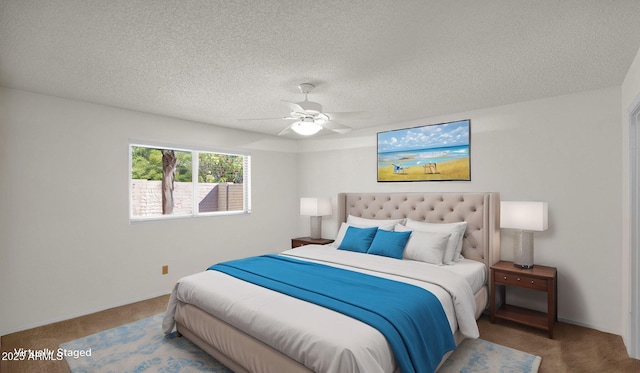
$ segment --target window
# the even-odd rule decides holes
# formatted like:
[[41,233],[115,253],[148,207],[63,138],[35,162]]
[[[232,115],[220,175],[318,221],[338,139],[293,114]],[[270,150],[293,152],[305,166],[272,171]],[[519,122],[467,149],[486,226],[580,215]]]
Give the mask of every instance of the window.
[[137,144],[130,144],[130,220],[141,220],[161,218],[244,213],[250,212],[250,156],[246,154],[236,154],[153,146]]

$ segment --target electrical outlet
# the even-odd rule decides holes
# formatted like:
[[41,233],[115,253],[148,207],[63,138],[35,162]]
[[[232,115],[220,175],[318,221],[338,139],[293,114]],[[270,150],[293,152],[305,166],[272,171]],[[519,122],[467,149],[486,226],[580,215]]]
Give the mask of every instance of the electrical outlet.
[[162,273],[163,275],[168,274],[168,265],[164,265],[163,267],[162,265]]

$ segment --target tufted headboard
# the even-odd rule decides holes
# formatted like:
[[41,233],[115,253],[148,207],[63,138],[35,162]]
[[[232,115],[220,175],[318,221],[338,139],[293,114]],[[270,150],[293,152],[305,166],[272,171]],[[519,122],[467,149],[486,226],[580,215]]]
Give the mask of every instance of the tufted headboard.
[[486,263],[487,268],[500,260],[499,193],[421,193],[338,193],[338,223],[345,222],[348,215],[372,219],[395,219],[406,218],[433,223],[449,223],[466,221],[468,225],[463,241],[462,255],[466,258]]

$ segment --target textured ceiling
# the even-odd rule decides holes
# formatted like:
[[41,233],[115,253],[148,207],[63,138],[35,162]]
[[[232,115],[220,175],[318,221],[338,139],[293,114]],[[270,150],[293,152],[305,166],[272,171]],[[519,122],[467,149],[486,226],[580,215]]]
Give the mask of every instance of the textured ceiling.
[[287,126],[285,120],[240,121],[236,119],[287,116],[289,107],[280,100],[301,101],[303,97],[296,88],[299,83],[310,82],[317,86],[308,98],[321,103],[326,111],[369,111],[373,119],[341,122],[357,129],[611,86],[620,85],[640,46],[640,1],[612,0],[521,0],[396,1],[362,0],[203,1],[108,0],[1,0],[0,5],[0,85],[8,87],[274,135]]

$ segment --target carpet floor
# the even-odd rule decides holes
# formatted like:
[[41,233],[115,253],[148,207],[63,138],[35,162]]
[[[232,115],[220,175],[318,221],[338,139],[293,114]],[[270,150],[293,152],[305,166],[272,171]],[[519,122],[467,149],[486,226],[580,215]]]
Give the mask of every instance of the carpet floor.
[[[64,357],[73,373],[108,372],[132,372],[229,373],[233,372],[185,338],[177,337],[175,332],[165,335],[160,328],[164,313],[150,317],[65,343],[59,346],[66,351],[70,351]],[[439,370],[440,373],[481,372],[489,373],[502,372],[537,373],[542,358],[480,339],[469,339],[462,342],[446,361]]]
[[480,332],[480,337],[489,341],[542,357],[542,362],[539,372],[544,373],[567,372],[590,373],[612,372],[621,373],[640,373],[640,360],[631,358],[628,355],[621,336],[603,332],[571,324],[560,322],[555,325],[553,339],[549,339],[546,331],[536,329],[505,321],[501,321],[491,324],[488,316],[482,316],[478,321]]
[[[478,322],[482,339],[501,345],[542,357],[539,373],[574,372],[610,372],[635,373],[640,372],[640,360],[629,358],[620,336],[565,323],[558,323],[554,330],[554,339],[548,339],[545,332],[507,322],[490,323],[487,317],[482,316]],[[114,308],[96,313],[3,336],[0,339],[0,351],[11,352],[15,349],[50,350],[57,350],[60,344],[164,312],[168,301],[168,295],[128,305]],[[55,373],[69,373],[69,369],[65,360],[33,360],[15,361],[1,360],[0,365],[0,373],[28,373],[32,372]]]

